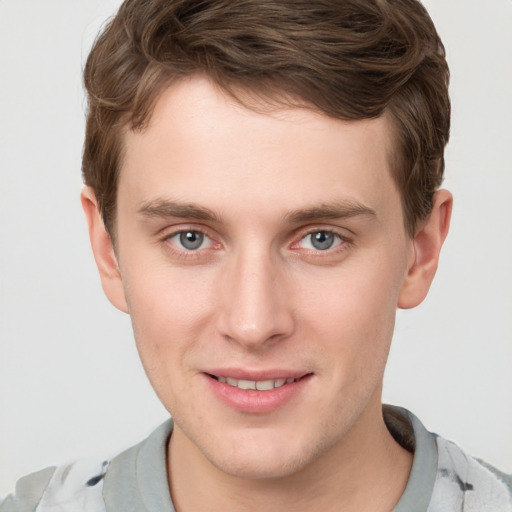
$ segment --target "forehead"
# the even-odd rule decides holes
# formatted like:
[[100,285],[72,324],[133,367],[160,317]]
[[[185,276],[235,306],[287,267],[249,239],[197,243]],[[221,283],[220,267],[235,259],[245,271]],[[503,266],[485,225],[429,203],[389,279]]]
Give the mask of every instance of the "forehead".
[[371,204],[372,209],[389,200],[400,202],[390,171],[392,128],[386,116],[377,119],[346,122],[331,118],[307,108],[274,108],[260,105],[253,109],[241,105],[205,79],[193,78],[175,83],[163,92],[156,103],[149,125],[142,131],[128,131],[125,136],[125,149],[119,184],[119,203],[134,209],[142,203],[160,197],[196,202],[213,209],[241,208],[264,211],[271,209],[295,209],[306,203],[328,202],[343,199]]

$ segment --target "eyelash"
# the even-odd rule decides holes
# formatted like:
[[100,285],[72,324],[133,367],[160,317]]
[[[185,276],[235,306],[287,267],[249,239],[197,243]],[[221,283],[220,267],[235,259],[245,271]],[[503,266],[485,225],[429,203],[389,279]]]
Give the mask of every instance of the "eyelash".
[[170,242],[173,238],[186,233],[196,233],[201,235],[210,240],[210,246],[216,246],[220,247],[220,243],[216,242],[214,238],[208,234],[206,230],[193,227],[176,230],[166,234],[162,237],[161,241],[166,244],[167,249],[173,253],[178,255],[182,258],[195,258],[199,257],[201,253],[210,247],[202,249],[192,249],[180,248],[176,243]]
[[[217,248],[221,247],[220,243],[215,241],[214,237],[210,236],[206,230],[193,227],[181,229],[168,233],[161,239],[172,252],[186,258],[195,258],[200,257],[202,252],[212,247]],[[313,228],[304,233],[289,246],[291,249],[299,248],[298,245],[309,236],[319,233],[323,233],[328,235],[332,235],[336,238],[335,245],[324,250],[318,249],[310,248],[302,249],[309,255],[313,255],[319,257],[336,254],[345,250],[352,244],[352,240],[346,236],[341,234],[335,230],[331,229]],[[191,249],[179,248],[176,243],[171,242],[172,238],[185,233],[196,233],[201,235],[210,240],[210,246],[206,248]]]
[[321,257],[325,257],[329,255],[334,255],[342,252],[348,249],[349,246],[352,245],[352,240],[346,236],[333,229],[317,228],[313,228],[302,234],[298,240],[292,243],[291,247],[294,248],[298,246],[303,240],[312,235],[320,233],[332,235],[337,239],[337,244],[335,240],[335,245],[324,250],[312,248],[313,249],[304,249],[308,255]]

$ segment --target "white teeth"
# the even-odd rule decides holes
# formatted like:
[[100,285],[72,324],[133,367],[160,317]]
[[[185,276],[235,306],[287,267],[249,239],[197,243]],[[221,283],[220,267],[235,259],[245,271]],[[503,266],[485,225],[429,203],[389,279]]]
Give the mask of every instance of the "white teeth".
[[224,377],[220,376],[216,379],[222,383],[226,383],[231,386],[236,387],[240,389],[247,390],[251,390],[266,391],[281,387],[281,386],[295,382],[297,380],[294,378],[290,378],[286,379],[282,378],[273,380],[253,381],[241,379],[240,380],[229,377]]
[[272,380],[266,380],[264,381],[260,381],[256,382],[256,389],[262,391],[270,390],[274,388],[274,381]]
[[238,380],[238,388],[245,390],[247,390],[251,389],[256,390],[256,383],[255,381],[241,380]]

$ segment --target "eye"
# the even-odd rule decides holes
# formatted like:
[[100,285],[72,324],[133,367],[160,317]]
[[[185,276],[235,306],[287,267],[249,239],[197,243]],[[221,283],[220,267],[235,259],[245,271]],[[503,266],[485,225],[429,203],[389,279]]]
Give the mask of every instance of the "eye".
[[342,240],[340,236],[332,232],[328,231],[316,231],[306,235],[306,236],[302,238],[301,243],[302,247],[306,249],[325,251],[337,246],[341,244]]
[[210,247],[212,242],[208,236],[203,233],[199,231],[188,230],[176,233],[168,238],[171,242],[180,247],[188,251],[193,251]]

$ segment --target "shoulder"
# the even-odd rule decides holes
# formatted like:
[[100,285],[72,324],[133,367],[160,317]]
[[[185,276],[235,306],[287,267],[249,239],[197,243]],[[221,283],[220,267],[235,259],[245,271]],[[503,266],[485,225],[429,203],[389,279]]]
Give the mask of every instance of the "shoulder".
[[407,486],[401,499],[393,512],[409,512],[413,510],[432,512],[512,512],[512,475],[508,475],[485,463],[471,456],[456,444],[428,431],[418,418],[410,412],[402,408],[386,405],[383,412],[386,424],[396,441],[414,454],[413,463]]
[[109,461],[83,460],[56,467],[50,467],[22,478],[17,483],[15,492],[0,502],[0,512],[105,512],[106,508],[110,510],[134,511],[145,510],[144,503],[153,503],[155,510],[174,511],[168,489],[166,469],[166,451],[167,441],[174,425],[170,418],[143,441],[119,454]]
[[433,512],[445,510],[459,510],[467,512],[479,511],[494,512],[512,512],[512,475],[508,475],[485,463],[474,458],[468,454],[456,444],[441,437],[436,436],[436,442],[438,454],[438,468],[434,490],[429,510]]
[[0,502],[0,512],[13,512],[35,510],[40,501],[43,494],[57,467],[49,467],[26,476],[17,481],[15,492]]
[[108,465],[108,461],[94,461],[82,460],[77,462],[56,467],[50,467],[24,477],[19,480],[13,493],[0,503],[0,512],[50,512],[65,510],[96,512],[105,512],[102,494],[103,481]]

